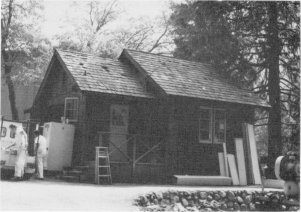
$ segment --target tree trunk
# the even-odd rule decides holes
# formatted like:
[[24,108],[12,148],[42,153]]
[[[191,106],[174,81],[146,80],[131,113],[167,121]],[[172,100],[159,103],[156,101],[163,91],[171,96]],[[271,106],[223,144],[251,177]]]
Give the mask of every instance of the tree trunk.
[[268,175],[269,178],[275,178],[274,171],[274,166],[276,158],[281,155],[282,151],[281,132],[281,113],[280,96],[279,59],[281,49],[280,42],[278,36],[277,14],[278,14],[277,6],[277,2],[268,2],[268,13],[269,21],[267,31],[267,42],[269,50],[267,55],[268,69],[269,69],[268,76],[268,83],[269,103],[271,104],[271,108],[269,113],[268,130],[268,164],[269,168]]
[[2,54],[4,63],[4,71],[7,87],[8,85],[8,89],[9,95],[10,105],[12,116],[12,120],[19,120],[18,111],[16,105],[16,101],[15,90],[13,82],[11,78],[11,72],[12,66],[9,64],[8,63],[9,58],[8,53],[4,50],[2,50]]

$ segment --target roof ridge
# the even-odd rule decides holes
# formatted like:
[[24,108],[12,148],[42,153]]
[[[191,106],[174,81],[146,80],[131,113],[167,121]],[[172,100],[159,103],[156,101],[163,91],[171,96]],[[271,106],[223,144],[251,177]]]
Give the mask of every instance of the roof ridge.
[[108,57],[101,56],[94,53],[91,53],[83,51],[72,50],[59,48],[54,48],[55,51],[60,52],[58,51],[70,53],[83,54],[89,55],[95,57],[103,58],[104,59],[108,59],[114,61],[118,61],[120,60],[110,58]]
[[165,57],[178,60],[187,62],[191,62],[199,64],[207,65],[212,66],[212,64],[208,63],[202,62],[191,60],[178,58],[173,56],[161,55],[155,53],[140,51],[141,50],[127,49],[123,49],[129,51],[141,52],[139,53],[149,54],[160,57]]

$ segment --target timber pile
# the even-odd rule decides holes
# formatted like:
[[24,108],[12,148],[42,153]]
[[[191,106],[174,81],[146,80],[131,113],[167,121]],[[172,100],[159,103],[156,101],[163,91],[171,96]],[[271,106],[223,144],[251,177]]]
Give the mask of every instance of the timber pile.
[[194,211],[261,211],[298,211],[300,207],[289,203],[296,201],[292,199],[286,199],[284,192],[269,192],[247,191],[196,191],[192,192],[184,191],[169,191],[161,193],[151,193],[140,197],[135,201],[142,211],[179,211],[183,212]]

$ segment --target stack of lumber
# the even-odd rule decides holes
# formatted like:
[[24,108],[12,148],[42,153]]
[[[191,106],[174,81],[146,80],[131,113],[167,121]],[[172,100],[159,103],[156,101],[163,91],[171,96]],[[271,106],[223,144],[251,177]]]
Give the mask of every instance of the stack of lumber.
[[[253,125],[245,123],[243,125],[243,138],[235,138],[235,143],[236,157],[232,154],[227,154],[226,151],[218,153],[220,172],[220,176],[231,176],[232,181],[233,185],[243,185],[251,184],[262,185],[261,177],[260,166],[259,167],[258,157]],[[230,172],[228,174],[228,166]]]

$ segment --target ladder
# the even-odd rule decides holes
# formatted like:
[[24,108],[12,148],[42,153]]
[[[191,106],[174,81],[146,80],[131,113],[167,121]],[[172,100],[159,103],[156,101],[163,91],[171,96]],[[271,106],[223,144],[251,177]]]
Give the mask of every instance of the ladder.
[[95,166],[95,183],[98,184],[100,183],[100,178],[105,178],[107,179],[109,184],[112,184],[112,179],[111,175],[110,162],[109,158],[108,147],[96,147],[96,151]]

